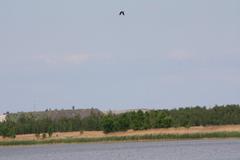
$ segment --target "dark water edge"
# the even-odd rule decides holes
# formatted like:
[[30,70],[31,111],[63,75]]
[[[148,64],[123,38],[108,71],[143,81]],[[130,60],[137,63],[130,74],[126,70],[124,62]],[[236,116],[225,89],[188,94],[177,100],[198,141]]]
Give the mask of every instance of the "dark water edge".
[[144,142],[106,143],[75,144],[62,144],[44,145],[22,146],[14,146],[0,147],[0,160],[56,160],[86,160],[132,160],[240,160],[240,139],[219,139],[217,140],[188,140],[148,142]]

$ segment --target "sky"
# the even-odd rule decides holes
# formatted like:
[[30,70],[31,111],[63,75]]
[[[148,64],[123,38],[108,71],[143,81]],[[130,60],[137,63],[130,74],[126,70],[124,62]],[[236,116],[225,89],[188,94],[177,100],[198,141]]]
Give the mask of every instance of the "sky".
[[[9,112],[43,110],[47,108],[58,109],[75,107],[76,108],[87,108],[94,107],[103,110],[119,110],[133,108],[170,108],[200,105],[211,106],[217,104],[240,104],[240,0],[234,0],[120,0],[43,0],[39,1],[27,0],[8,0],[0,2],[0,113]],[[119,16],[120,9],[125,11],[125,16]]]

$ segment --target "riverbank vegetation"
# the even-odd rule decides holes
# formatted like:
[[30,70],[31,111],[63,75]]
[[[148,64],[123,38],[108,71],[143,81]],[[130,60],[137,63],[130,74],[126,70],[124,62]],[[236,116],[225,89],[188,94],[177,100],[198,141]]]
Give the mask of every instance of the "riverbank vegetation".
[[154,110],[144,111],[140,110],[136,111],[132,111],[119,114],[113,114],[111,111],[107,114],[97,114],[94,112],[86,117],[81,117],[80,115],[76,115],[73,117],[63,117],[59,119],[53,119],[50,117],[40,118],[35,116],[31,113],[22,113],[16,117],[11,117],[11,114],[8,115],[6,121],[0,123],[0,135],[4,137],[10,137],[14,138],[18,134],[36,134],[37,137],[42,133],[48,133],[50,138],[53,132],[86,131],[103,131],[107,133],[119,131],[125,131],[131,129],[136,130],[140,130],[158,128],[181,127],[201,126],[214,125],[240,124],[240,105],[225,105],[223,106],[215,106],[211,108],[198,106],[194,107],[190,107],[175,109]]
[[123,136],[115,136],[107,137],[87,138],[76,138],[56,139],[36,140],[24,140],[18,141],[14,140],[6,141],[0,141],[0,146],[15,145],[27,145],[44,144],[48,144],[69,143],[81,143],[102,142],[115,142],[122,141],[120,142],[131,141],[143,141],[164,140],[185,140],[190,139],[192,140],[197,139],[210,138],[208,139],[215,138],[213,139],[220,138],[240,138],[240,132],[214,132],[210,133],[201,133],[181,134],[147,134],[143,135]]

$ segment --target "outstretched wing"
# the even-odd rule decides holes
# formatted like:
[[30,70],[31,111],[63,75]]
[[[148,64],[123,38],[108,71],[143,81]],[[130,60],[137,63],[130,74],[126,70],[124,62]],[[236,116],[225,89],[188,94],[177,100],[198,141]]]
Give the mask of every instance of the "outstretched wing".
[[119,15],[125,15],[124,11],[120,11]]

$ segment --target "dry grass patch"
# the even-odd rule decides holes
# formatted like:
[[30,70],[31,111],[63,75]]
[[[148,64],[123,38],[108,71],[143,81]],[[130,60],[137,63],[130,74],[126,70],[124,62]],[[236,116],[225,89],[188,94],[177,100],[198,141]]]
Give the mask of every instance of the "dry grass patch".
[[[139,131],[129,130],[125,132],[117,132],[106,134],[102,131],[85,131],[65,132],[57,132],[53,133],[52,137],[47,137],[46,139],[57,139],[78,138],[91,138],[112,137],[117,137],[134,136],[149,135],[170,134],[184,134],[205,133],[226,132],[240,132],[240,125],[222,125],[220,126],[210,126],[202,127],[204,126],[186,128],[182,127],[178,128],[158,129],[140,130]],[[24,141],[39,140],[39,138],[37,138],[35,134],[26,134],[24,135],[17,135],[15,139],[17,141]],[[0,136],[0,141],[10,141],[14,139],[8,138],[4,138]]]

